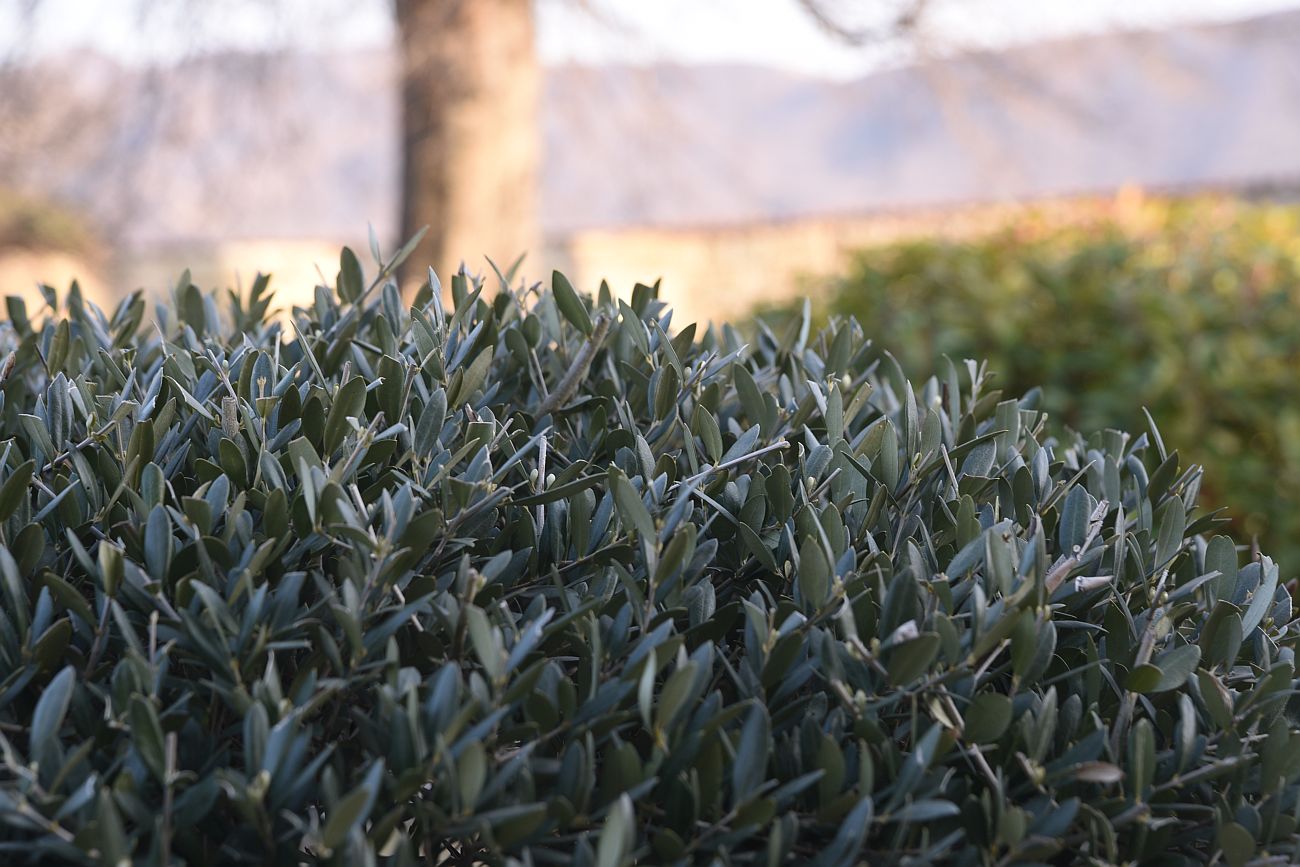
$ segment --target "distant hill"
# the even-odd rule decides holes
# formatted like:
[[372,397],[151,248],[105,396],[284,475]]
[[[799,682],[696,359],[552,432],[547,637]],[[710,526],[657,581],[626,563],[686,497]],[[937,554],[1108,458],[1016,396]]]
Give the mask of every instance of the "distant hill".
[[1300,180],[1300,11],[1229,23],[1056,41],[883,73],[842,84],[796,78],[761,69],[726,67],[555,71],[548,88],[552,122],[544,198],[549,223],[557,228],[628,223],[710,223],[1105,191],[1127,184],[1181,188]]
[[[1112,190],[1126,184],[1183,189],[1296,182],[1300,173],[1300,11],[1222,24],[1069,39],[938,61],[841,83],[740,66],[556,68],[545,85],[544,226],[553,235],[585,228],[639,225],[686,227]],[[268,237],[354,238],[369,221],[387,237],[395,229],[398,167],[398,121],[392,57],[378,51],[339,56],[222,54],[196,58],[162,71],[131,70],[94,57],[7,73],[11,116],[1,118],[0,181],[80,204],[129,243]]]

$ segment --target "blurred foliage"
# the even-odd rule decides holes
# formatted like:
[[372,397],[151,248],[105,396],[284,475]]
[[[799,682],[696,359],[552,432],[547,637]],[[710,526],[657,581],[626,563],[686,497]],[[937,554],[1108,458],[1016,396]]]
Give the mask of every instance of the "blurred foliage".
[[336,282],[286,320],[273,317],[265,277],[246,296],[202,294],[185,276],[150,325],[139,292],[104,314],[74,289],[36,312],[11,299],[1,334],[13,349],[0,370],[0,861],[6,864],[469,864],[622,867],[635,863],[765,865],[1296,862],[1300,808],[1300,733],[1290,712],[1300,623],[1268,557],[1247,561],[1196,503],[1201,477],[1154,435],[1050,436],[1032,399],[1002,399],[974,362],[913,384],[892,364],[878,365],[862,327],[849,317],[817,332],[804,317],[747,341],[732,327],[677,330],[653,287],[638,285],[627,301],[581,296],[557,273],[548,292],[501,277],[496,295],[462,272],[452,279],[449,308],[432,278],[408,307],[389,278],[403,251],[370,274],[345,250]]
[[992,235],[971,240],[924,240],[860,251],[820,312],[827,315],[855,314],[876,337],[879,348],[895,354],[911,371],[933,370],[941,357],[986,359],[1009,394],[1042,386],[1042,404],[1057,421],[1078,430],[1145,428],[1142,407],[1147,407],[1168,439],[1205,467],[1205,501],[1227,507],[1236,537],[1245,542],[1257,536],[1263,548],[1275,553],[1288,575],[1300,569],[1300,395],[1300,208],[1205,199],[1179,202],[1146,201],[1107,211],[1073,226],[1048,217],[1023,219]]
[[0,188],[0,251],[9,248],[40,251],[55,250],[73,253],[86,253],[93,247],[93,236],[83,222],[66,210],[56,205],[31,198]]

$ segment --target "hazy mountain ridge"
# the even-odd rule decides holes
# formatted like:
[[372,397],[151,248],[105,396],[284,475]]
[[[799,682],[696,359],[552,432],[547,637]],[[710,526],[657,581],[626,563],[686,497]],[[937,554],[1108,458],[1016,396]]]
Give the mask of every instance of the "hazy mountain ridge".
[[[630,225],[688,226],[1108,190],[1126,183],[1179,187],[1300,179],[1300,11],[1229,23],[1054,41],[992,54],[973,54],[839,84],[753,67],[556,68],[547,73],[542,223],[552,235],[583,228]],[[97,57],[9,75],[8,87],[30,97],[0,138],[0,173],[12,183],[79,203],[131,243],[250,237],[355,238],[369,221],[386,237],[394,231],[400,154],[394,58],[378,50],[337,56],[228,54],[200,57],[160,72],[126,69]],[[73,106],[57,118],[49,106]]]
[[[1284,13],[1235,23],[1057,41],[884,73],[846,84],[788,82],[792,100],[759,101],[744,84],[751,72],[733,69],[653,71],[667,104],[692,122],[661,137],[630,136],[621,143],[627,165],[645,164],[657,148],[668,152],[666,163],[743,151],[744,182],[733,182],[724,175],[655,178],[652,188],[662,191],[636,219],[669,224],[788,216],[1101,191],[1129,183],[1174,188],[1300,178],[1300,13]],[[581,196],[592,224],[618,223],[629,209],[609,205],[615,195],[597,196],[601,180],[579,173],[581,164],[605,165],[614,154],[552,148],[548,161],[553,177],[576,178],[590,189]],[[616,92],[626,79],[647,74],[623,70],[603,77],[606,93]],[[728,93],[728,98],[692,98],[688,80],[707,77],[704,94]],[[568,190],[547,186],[548,201],[561,205]],[[624,197],[639,179],[631,178],[613,187]],[[679,143],[682,130],[694,132],[689,153]],[[570,90],[560,72],[556,91]]]

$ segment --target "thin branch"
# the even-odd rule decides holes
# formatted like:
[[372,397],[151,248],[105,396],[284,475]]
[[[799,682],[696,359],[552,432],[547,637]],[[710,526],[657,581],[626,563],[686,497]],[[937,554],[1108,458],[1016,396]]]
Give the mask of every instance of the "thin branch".
[[602,345],[611,325],[611,317],[605,313],[601,313],[594,324],[592,332],[573,361],[572,365],[554,391],[549,394],[538,409],[536,416],[541,418],[553,412],[566,403],[573,397],[588,371],[596,353]]
[[820,28],[832,36],[852,46],[861,46],[882,43],[908,36],[917,31],[930,0],[908,0],[883,26],[854,27],[845,23],[828,9],[824,0],[798,0],[799,4]]

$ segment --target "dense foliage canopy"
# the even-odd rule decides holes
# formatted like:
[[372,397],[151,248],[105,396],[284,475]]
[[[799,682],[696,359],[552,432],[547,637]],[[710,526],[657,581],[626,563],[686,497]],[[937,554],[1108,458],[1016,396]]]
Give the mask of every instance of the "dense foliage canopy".
[[628,301],[580,296],[557,274],[549,292],[455,276],[445,311],[435,284],[405,307],[384,266],[371,280],[347,250],[336,283],[285,319],[271,318],[265,279],[246,296],[203,294],[184,277],[152,325],[138,294],[106,316],[73,291],[35,315],[11,301],[0,425],[0,857],[7,863],[194,864],[742,864],[1184,862],[1296,857],[1300,734],[1290,713],[1297,625],[1271,560],[1247,561],[1196,506],[1201,470],[1182,466],[1155,431],[1053,440],[1034,401],[1001,395],[974,361],[914,386],[845,318],[814,334],[805,316],[746,345],[736,330],[678,327],[652,287],[638,286]]

